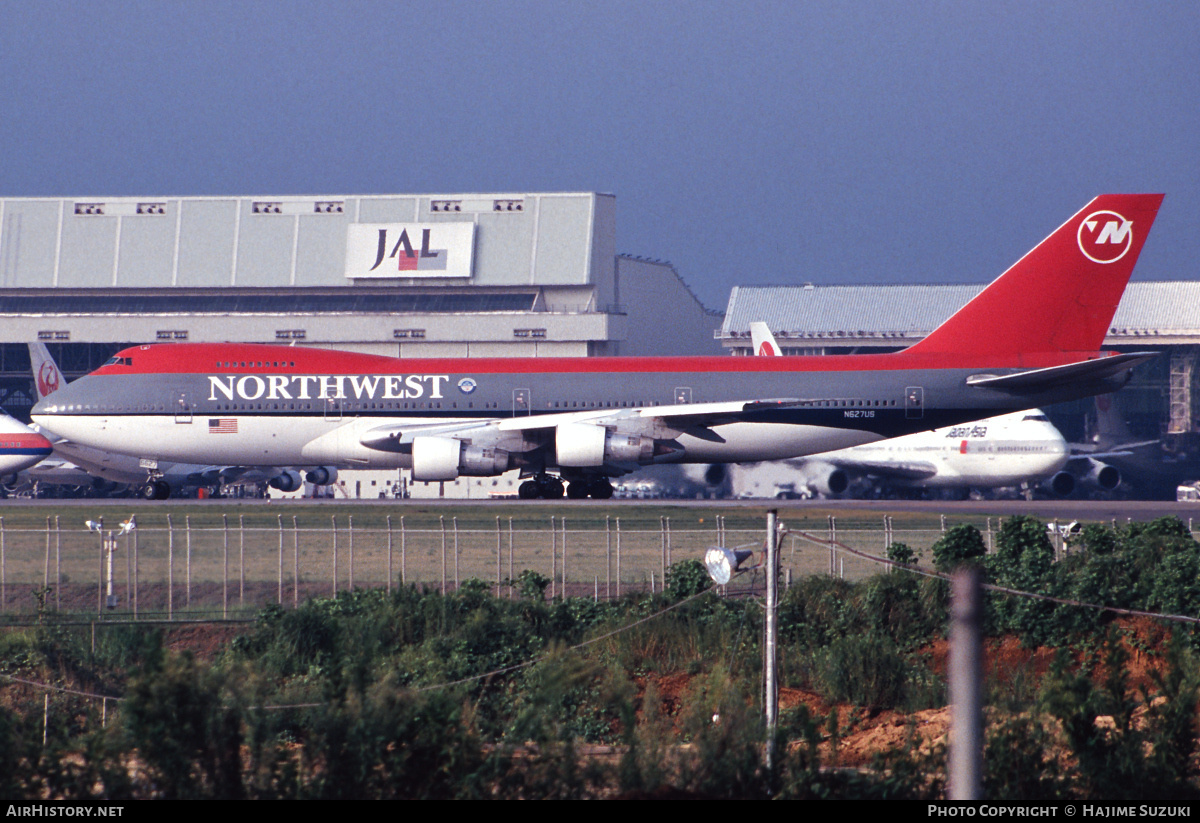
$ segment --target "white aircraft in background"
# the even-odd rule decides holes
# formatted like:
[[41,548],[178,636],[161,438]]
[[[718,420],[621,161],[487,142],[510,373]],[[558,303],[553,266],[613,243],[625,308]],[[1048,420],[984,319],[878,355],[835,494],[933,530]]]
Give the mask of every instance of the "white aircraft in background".
[[[219,466],[174,462],[149,461],[101,450],[62,438],[52,440],[55,458],[47,461],[29,477],[43,483],[79,486],[88,484],[81,482],[81,475],[88,477],[91,486],[102,493],[112,491],[122,485],[136,488],[141,497],[148,500],[163,499],[202,487],[215,490],[224,485],[251,485],[267,483],[285,492],[298,490],[303,482],[297,472],[281,472],[277,469],[265,471],[251,467]],[[28,344],[38,400],[42,400],[66,385],[66,380],[44,344],[37,342]],[[320,485],[335,482],[337,475],[336,468],[325,473],[309,472],[308,481]]]
[[[733,495],[760,496],[836,497],[845,493],[856,479],[868,480],[878,486],[909,489],[988,489],[1046,482],[1055,495],[1068,496],[1075,488],[1075,476],[1063,470],[1072,454],[1064,438],[1040,410],[1034,409],[999,416],[967,424],[947,427],[778,463],[735,468],[731,473]],[[781,351],[765,322],[750,323],[753,346],[757,356],[779,356]]]
[[52,446],[48,439],[14,418],[0,411],[0,483],[8,485],[17,481],[18,474],[40,463],[51,454]]
[[[988,489],[1044,483],[1057,495],[1067,496],[1075,489],[1075,477],[1064,469],[1071,455],[1067,442],[1041,411],[1036,409],[994,417],[972,423],[909,435],[782,463],[789,469],[797,496],[837,496],[846,492],[857,477],[868,480],[876,486],[906,489]],[[736,472],[734,476],[735,493],[739,484]]]

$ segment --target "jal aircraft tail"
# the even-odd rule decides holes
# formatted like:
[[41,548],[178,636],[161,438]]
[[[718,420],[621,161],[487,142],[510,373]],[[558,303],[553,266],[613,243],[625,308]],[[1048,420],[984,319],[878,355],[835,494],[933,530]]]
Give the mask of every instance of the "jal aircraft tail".
[[760,321],[754,321],[749,324],[754,352],[758,356],[781,356],[781,351],[767,324]]
[[40,342],[32,342],[28,344],[31,358],[31,366],[34,377],[35,389],[39,401],[67,384],[60,370],[44,344]]
[[924,339],[906,350],[912,353],[954,353],[960,355],[996,355],[1047,352],[1093,353],[1099,350],[1164,196],[1160,194],[1107,194],[1093,200]]

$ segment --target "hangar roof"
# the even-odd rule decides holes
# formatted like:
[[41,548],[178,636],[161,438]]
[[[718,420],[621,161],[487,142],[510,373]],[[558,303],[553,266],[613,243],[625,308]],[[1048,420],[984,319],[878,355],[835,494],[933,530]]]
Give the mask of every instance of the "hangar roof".
[[[924,336],[980,292],[984,285],[898,285],[733,287],[720,335],[724,339],[748,337],[750,321],[765,321],[776,334],[787,337],[911,338]],[[1200,282],[1130,282],[1112,322],[1112,337],[1177,335],[1200,337]]]

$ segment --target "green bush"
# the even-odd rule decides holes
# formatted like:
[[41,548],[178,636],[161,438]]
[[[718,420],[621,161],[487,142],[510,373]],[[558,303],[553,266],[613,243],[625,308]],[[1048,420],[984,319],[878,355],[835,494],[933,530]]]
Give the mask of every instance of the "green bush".
[[975,561],[986,554],[986,547],[981,534],[977,528],[968,524],[962,524],[949,529],[932,547],[935,568],[943,572],[950,572],[962,564]]

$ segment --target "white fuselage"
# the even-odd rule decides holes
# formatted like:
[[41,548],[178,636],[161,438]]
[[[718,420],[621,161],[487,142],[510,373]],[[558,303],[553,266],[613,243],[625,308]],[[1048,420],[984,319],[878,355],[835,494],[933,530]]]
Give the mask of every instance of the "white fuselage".
[[[995,488],[1044,479],[1064,468],[1069,456],[1069,447],[1060,433],[1040,412],[1032,411],[1001,416],[963,425],[930,431],[814,456],[814,460],[825,460],[848,469],[857,468],[866,473],[888,477],[891,484],[934,488],[955,487]],[[890,463],[898,465],[929,463],[935,472],[925,479],[908,479],[871,471],[872,467]]]
[[1031,410],[813,455],[799,459],[734,467],[730,474],[733,496],[768,497],[779,495],[841,494],[842,489],[830,482],[835,472],[843,475],[842,483],[865,478],[883,487],[946,489],[990,489],[1040,482],[1064,469],[1071,452],[1064,438],[1039,410]]
[[[360,441],[368,431],[388,427],[450,426],[472,422],[468,419],[440,418],[418,419],[287,417],[172,415],[81,416],[59,415],[50,421],[55,433],[71,441],[85,439],[93,450],[134,457],[152,457],[158,460],[214,465],[299,466],[338,465],[346,467],[389,469],[411,467],[411,455],[370,449]],[[715,427],[723,442],[714,442],[683,434],[677,439],[690,462],[767,460],[786,455],[841,448],[877,439],[878,435],[860,430],[800,425],[732,423]]]

